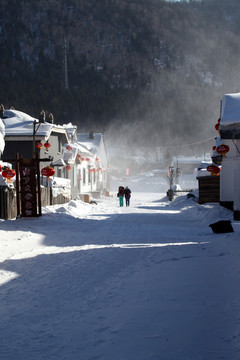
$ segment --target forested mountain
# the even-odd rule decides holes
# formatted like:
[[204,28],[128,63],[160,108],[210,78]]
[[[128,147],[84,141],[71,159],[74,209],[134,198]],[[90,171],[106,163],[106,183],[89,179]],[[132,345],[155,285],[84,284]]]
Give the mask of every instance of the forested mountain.
[[12,106],[38,118],[41,109],[54,113],[56,123],[74,122],[81,130],[106,131],[117,133],[123,142],[127,134],[128,141],[139,143],[143,146],[153,145],[170,146],[193,142],[214,136],[215,132],[213,126],[219,115],[220,100],[224,93],[240,91],[240,21],[240,2],[236,0],[195,0],[175,2],[160,0],[0,0],[0,28],[1,66],[0,101],[6,107]]

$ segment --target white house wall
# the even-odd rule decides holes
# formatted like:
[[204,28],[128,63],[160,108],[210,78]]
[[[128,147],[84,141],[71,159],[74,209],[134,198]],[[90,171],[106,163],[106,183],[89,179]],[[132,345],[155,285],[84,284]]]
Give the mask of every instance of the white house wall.
[[[223,142],[224,144],[229,146],[230,150],[226,155],[226,157],[223,157],[222,163],[222,167],[220,175],[220,201],[223,202],[229,202],[234,201],[234,173],[240,161],[240,140],[234,140],[234,143],[233,141],[228,139],[224,139]],[[236,146],[234,144],[235,142]],[[238,147],[239,151],[237,149]]]
[[[91,173],[89,173],[89,167],[87,162],[85,161],[84,161],[80,164],[82,165],[78,165],[78,172],[80,169],[81,173],[81,176],[79,180],[80,182],[80,193],[84,194],[85,193],[89,193],[93,191],[96,191],[96,183],[93,183],[93,177]],[[85,177],[84,174],[84,170],[85,172]]]
[[102,165],[103,167],[107,167],[108,163],[107,154],[106,156],[106,151],[103,139],[102,137],[98,152],[98,156],[101,160]]

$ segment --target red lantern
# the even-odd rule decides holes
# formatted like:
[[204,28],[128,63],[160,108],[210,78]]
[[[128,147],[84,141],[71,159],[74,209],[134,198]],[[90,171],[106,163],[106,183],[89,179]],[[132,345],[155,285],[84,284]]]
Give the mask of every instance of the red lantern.
[[2,176],[8,180],[6,181],[10,183],[11,182],[11,178],[15,176],[16,172],[15,174],[15,171],[9,168],[6,169],[2,171]]
[[49,181],[49,177],[54,175],[55,174],[55,170],[49,166],[44,167],[41,171],[41,173],[42,175],[47,177],[47,181]]
[[71,166],[69,165],[68,166],[67,164],[66,169],[68,172],[71,170]]
[[217,166],[213,164],[211,166],[210,164],[207,168],[207,171],[211,172],[211,175],[219,175],[220,171],[220,168]]
[[69,152],[70,151],[72,150],[72,147],[69,145],[67,145],[66,148]]
[[225,157],[227,156],[225,154],[230,150],[228,145],[227,145],[222,144],[218,146],[216,150],[217,150],[217,152]]
[[36,143],[36,148],[41,149],[43,145],[40,141]]
[[212,149],[214,152],[216,150],[216,146],[213,146]]
[[51,146],[52,145],[48,142],[47,141],[44,145],[44,146],[46,149],[47,152]]
[[0,165],[0,173],[2,170],[2,165]]
[[85,159],[87,160],[85,161],[90,162],[90,159],[88,158]]

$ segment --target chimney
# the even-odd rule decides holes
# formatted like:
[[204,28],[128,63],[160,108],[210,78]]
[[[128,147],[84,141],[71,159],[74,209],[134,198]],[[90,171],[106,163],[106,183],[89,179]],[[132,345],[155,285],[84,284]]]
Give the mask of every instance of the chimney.
[[4,116],[4,106],[2,103],[0,106],[0,118],[2,118],[3,120]]
[[95,133],[91,132],[89,134],[89,139],[94,139],[94,134]]
[[54,122],[54,117],[52,113],[49,113],[48,118],[48,122],[53,124]]
[[41,110],[40,115],[40,119],[39,119],[41,123],[44,123],[45,121],[45,111],[43,110]]

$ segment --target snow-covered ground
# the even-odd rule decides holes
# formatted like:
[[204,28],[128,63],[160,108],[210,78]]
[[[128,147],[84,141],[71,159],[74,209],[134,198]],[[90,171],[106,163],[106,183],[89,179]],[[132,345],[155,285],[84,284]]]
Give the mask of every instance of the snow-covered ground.
[[[193,198],[187,199],[185,195],[179,197],[170,204],[165,195],[168,188],[165,178],[141,176],[113,181],[111,197],[97,200],[97,204],[86,204],[80,201],[72,201],[67,204],[44,208],[41,218],[0,221],[0,280],[1,284],[0,301],[0,360],[6,360],[194,360],[240,360],[240,223],[233,220],[233,213],[215,204],[198,205]],[[131,187],[132,195],[130,207],[119,207],[116,195],[119,184]],[[225,219],[232,220],[234,233],[214,234],[208,224]],[[184,187],[188,188],[196,183],[183,179]]]

